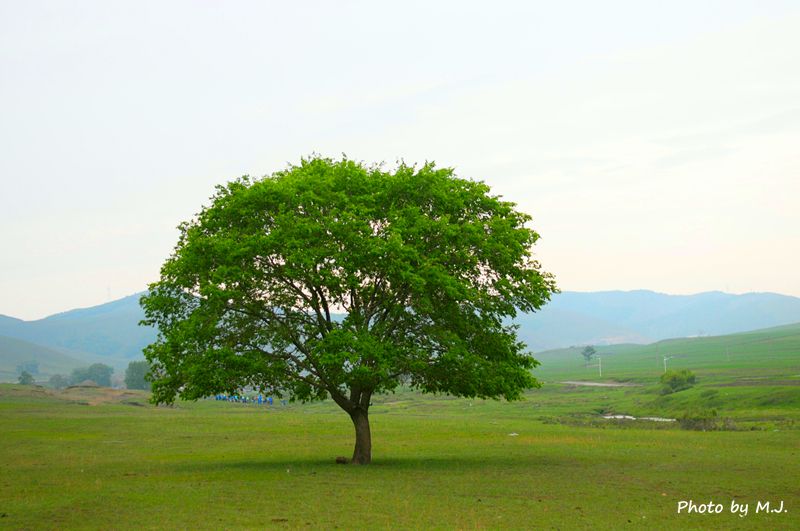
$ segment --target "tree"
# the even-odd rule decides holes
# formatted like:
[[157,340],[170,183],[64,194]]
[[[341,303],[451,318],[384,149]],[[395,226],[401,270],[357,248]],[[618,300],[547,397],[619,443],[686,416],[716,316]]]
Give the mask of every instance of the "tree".
[[589,363],[596,353],[596,350],[591,346],[586,346],[582,351],[581,353],[585,360],[585,364],[587,367]]
[[49,380],[49,384],[52,388],[57,389],[62,389],[68,386],[69,384],[68,378],[60,374],[52,375]]
[[19,377],[18,378],[18,382],[22,385],[32,385],[36,382],[35,381],[32,375],[28,372],[23,370]]
[[262,179],[243,177],[217,189],[210,205],[181,227],[177,247],[161,269],[161,277],[140,300],[146,314],[142,324],[158,327],[158,340],[144,350],[152,371],[154,403],[172,403],[176,397],[191,400],[221,392],[234,393],[245,385],[302,402],[330,397],[350,416],[356,432],[352,463],[363,464],[371,462],[371,439],[368,412],[373,394],[393,391],[401,382],[424,392],[470,397],[519,399],[522,391],[540,385],[530,371],[539,364],[526,351],[510,321],[518,311],[537,311],[556,289],[553,279],[532,256],[532,246],[540,236],[526,225],[531,217],[515,210],[515,205],[490,194],[488,185],[455,177],[452,169],[400,164],[393,172],[351,161],[314,157]]
[[75,385],[89,379],[88,371],[88,367],[83,367],[81,368],[77,368],[72,371],[69,378],[69,385]]
[[150,370],[150,366],[148,362],[144,360],[140,361],[134,361],[130,362],[126,370],[125,377],[125,384],[128,389],[133,389],[150,390],[150,383],[146,378]]
[[110,387],[111,385],[111,376],[113,373],[113,368],[107,365],[100,363],[95,363],[88,367],[82,368],[77,368],[72,371],[70,378],[70,385],[78,384],[86,380],[90,380],[101,386]]
[[107,365],[100,363],[96,363],[88,366],[88,378],[101,386],[110,387],[111,385],[111,376],[113,373],[113,368]]

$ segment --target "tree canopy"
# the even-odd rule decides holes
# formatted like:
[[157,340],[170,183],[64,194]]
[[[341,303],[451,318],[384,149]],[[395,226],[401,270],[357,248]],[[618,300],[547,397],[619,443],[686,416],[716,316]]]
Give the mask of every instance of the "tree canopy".
[[556,288],[552,276],[542,271],[531,250],[539,235],[527,225],[531,218],[491,193],[487,184],[456,177],[452,169],[401,164],[393,172],[351,161],[314,157],[259,180],[246,176],[218,188],[209,205],[181,226],[177,246],[162,268],[160,278],[141,299],[146,317],[142,323],[158,327],[158,340],[144,350],[153,374],[153,400],[171,403],[177,396],[190,400],[249,387],[303,401],[331,398],[351,416],[357,431],[353,463],[369,463],[371,446],[367,413],[373,394],[394,390],[401,382],[425,392],[471,397],[518,399],[522,391],[539,385],[530,372],[538,364],[517,338],[512,320],[518,311],[532,312],[544,305]]
[[66,376],[59,374],[55,374],[50,377],[49,381],[49,385],[53,388],[59,390],[64,388],[69,385],[69,380]]
[[73,369],[69,379],[70,385],[78,384],[86,380],[91,380],[100,386],[111,387],[111,376],[113,373],[113,368],[107,365],[100,363],[96,363],[86,367]]
[[584,358],[587,365],[596,354],[596,349],[592,346],[586,346],[582,351],[581,353]]
[[139,361],[131,361],[126,369],[124,381],[127,388],[129,389],[150,390],[150,383],[146,378],[150,369],[149,363],[145,360],[141,360]]

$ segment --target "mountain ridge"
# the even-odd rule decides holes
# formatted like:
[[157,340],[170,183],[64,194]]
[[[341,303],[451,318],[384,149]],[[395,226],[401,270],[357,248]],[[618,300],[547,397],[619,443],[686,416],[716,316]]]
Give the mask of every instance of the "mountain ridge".
[[[537,313],[518,315],[519,337],[533,351],[588,344],[649,343],[668,338],[737,333],[800,322],[800,298],[768,292],[737,294],[712,291],[689,295],[673,295],[647,290],[608,290],[596,292],[567,291],[554,295],[551,301]],[[36,320],[26,321],[9,316],[0,316],[0,335],[21,339],[77,357],[82,353],[119,362],[142,357],[142,349],[156,339],[156,329],[137,324],[144,316],[138,300],[146,292],[140,292],[95,306],[61,312]]]

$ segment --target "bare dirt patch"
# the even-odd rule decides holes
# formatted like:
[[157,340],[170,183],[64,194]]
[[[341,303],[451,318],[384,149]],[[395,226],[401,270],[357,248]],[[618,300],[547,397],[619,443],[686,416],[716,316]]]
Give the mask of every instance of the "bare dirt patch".
[[73,387],[65,390],[60,393],[54,393],[55,397],[65,400],[82,403],[93,406],[110,403],[130,403],[133,401],[147,402],[147,393],[140,391],[123,390],[101,387]]

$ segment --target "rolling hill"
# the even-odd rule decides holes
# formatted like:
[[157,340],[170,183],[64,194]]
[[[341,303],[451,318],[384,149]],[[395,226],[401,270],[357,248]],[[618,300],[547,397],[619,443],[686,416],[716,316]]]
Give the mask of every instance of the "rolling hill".
[[87,361],[69,356],[56,350],[22,340],[5,336],[0,336],[0,381],[15,381],[18,375],[16,367],[34,361],[38,363],[38,373],[33,375],[38,382],[56,374],[68,374],[75,368],[85,366]]
[[[641,291],[566,292],[555,295],[550,303],[538,313],[518,315],[519,337],[535,352],[574,345],[602,345],[626,343],[644,344],[668,338],[727,334],[800,322],[800,298],[770,293],[751,293],[740,295],[711,292],[694,295],[670,295],[640,290]],[[60,351],[77,359],[101,360],[118,367],[126,365],[128,360],[142,358],[142,349],[156,338],[156,331],[152,328],[138,326],[143,314],[138,302],[142,292],[95,307],[72,310],[33,321],[26,321],[0,315],[0,335],[16,338]]]
[[99,358],[107,363],[118,366],[128,360],[141,358],[143,348],[157,337],[155,329],[137,325],[144,316],[138,303],[141,293],[100,305],[88,308],[73,310],[57,314],[36,321],[24,321],[10,317],[0,315],[0,335],[12,337],[62,351],[82,360],[90,354],[92,363]]
[[715,292],[709,292],[692,295],[670,295],[642,290],[637,291],[565,292],[554,296],[551,302],[538,313],[520,316],[520,336],[532,350],[537,351],[573,345],[635,343],[646,343],[671,338],[729,334],[800,322],[800,298],[772,293],[750,293],[738,295]]

